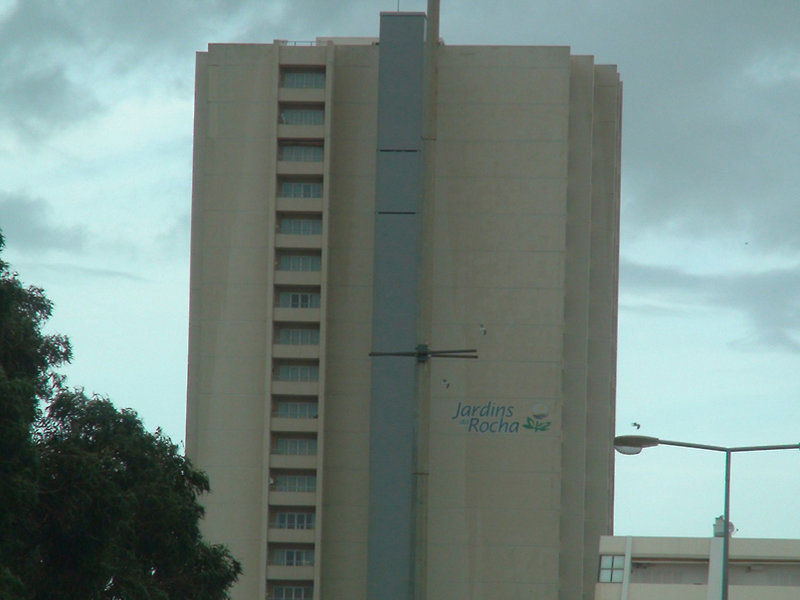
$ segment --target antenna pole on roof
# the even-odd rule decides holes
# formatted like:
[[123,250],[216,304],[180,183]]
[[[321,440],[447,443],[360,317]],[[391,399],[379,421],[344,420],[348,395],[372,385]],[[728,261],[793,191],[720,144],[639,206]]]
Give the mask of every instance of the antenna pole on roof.
[[439,24],[440,2],[439,0],[428,0],[427,7],[427,21],[428,29],[427,33],[429,41],[431,38],[433,47],[438,46],[439,40]]

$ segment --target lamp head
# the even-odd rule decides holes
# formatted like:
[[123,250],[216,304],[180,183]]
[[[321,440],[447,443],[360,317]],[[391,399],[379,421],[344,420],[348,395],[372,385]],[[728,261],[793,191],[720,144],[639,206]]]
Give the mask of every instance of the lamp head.
[[627,435],[625,436],[618,436],[614,438],[614,449],[624,455],[635,455],[640,453],[644,448],[656,446],[661,442],[657,438],[646,436]]

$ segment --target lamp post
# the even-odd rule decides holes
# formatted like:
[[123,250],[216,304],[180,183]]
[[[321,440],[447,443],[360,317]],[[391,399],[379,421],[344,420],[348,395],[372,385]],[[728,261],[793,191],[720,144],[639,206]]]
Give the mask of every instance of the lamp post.
[[779,445],[729,447],[665,440],[653,437],[632,435],[614,437],[614,446],[617,451],[623,454],[630,455],[638,454],[645,448],[663,445],[714,451],[725,453],[725,473],[724,506],[723,521],[724,519],[721,579],[721,600],[728,600],[728,574],[729,552],[730,522],[730,473],[731,457],[732,453],[762,451],[800,449],[800,443]]

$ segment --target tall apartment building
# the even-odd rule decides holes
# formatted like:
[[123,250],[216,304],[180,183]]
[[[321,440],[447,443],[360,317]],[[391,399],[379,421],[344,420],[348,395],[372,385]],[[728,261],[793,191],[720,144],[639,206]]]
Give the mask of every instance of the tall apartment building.
[[611,531],[618,243],[621,84],[615,67],[595,65],[591,56],[572,56],[568,47],[447,46],[439,41],[436,14],[383,13],[379,39],[320,39],[310,44],[214,44],[197,56],[187,453],[210,477],[213,491],[206,499],[205,536],[228,545],[245,568],[232,596],[238,600],[339,599],[590,599],[596,581],[599,536]]

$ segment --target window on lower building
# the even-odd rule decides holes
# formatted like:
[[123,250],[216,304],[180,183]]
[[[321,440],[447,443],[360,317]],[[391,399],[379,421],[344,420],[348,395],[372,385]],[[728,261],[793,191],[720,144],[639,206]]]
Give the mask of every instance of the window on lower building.
[[280,182],[279,191],[279,196],[287,198],[318,198],[322,197],[323,187],[322,182],[301,180],[284,180]]
[[278,306],[281,308],[320,308],[320,294],[317,292],[280,292],[278,298]]
[[271,527],[279,529],[315,529],[315,513],[307,511],[297,512],[299,511],[277,511],[273,516],[271,523]]
[[282,566],[314,566],[314,550],[303,548],[279,548],[272,549],[270,560],[270,564]]
[[318,254],[283,254],[279,256],[278,265],[278,270],[283,271],[321,271],[321,256]]
[[272,453],[282,455],[315,455],[317,452],[317,440],[314,438],[307,438],[279,437],[273,439],[273,446]]
[[313,585],[281,584],[273,584],[270,589],[268,600],[313,600]]
[[293,418],[297,419],[312,418],[317,418],[318,414],[318,404],[314,401],[295,401],[281,400],[273,403],[273,416],[280,418]]
[[325,87],[325,73],[324,69],[292,68],[287,67],[281,70],[281,87],[285,88],[304,89],[321,89]]
[[275,474],[270,477],[270,489],[275,491],[286,492],[312,492],[316,491],[316,474],[303,474],[291,473],[289,474]]
[[600,561],[599,576],[598,581],[604,583],[623,583],[625,555],[600,555]]
[[321,162],[323,159],[323,145],[316,143],[309,143],[292,142],[288,143],[281,143],[279,146],[279,160],[293,162]]
[[283,234],[298,235],[318,235],[322,233],[322,220],[319,218],[303,218],[285,217],[280,219],[279,233]]

